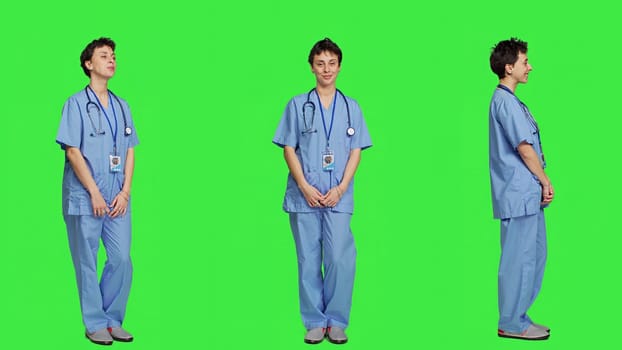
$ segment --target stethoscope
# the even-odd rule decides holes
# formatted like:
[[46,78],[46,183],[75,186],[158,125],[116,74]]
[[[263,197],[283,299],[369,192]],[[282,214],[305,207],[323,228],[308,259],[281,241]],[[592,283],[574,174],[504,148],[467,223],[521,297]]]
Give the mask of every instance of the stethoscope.
[[[90,95],[88,91],[91,88],[87,85],[84,90],[88,100],[86,107],[87,114],[92,127],[93,132],[89,135],[93,136],[100,135],[104,135],[105,131],[102,126],[101,109],[98,104],[92,101]],[[112,91],[108,90],[108,91],[118,103],[120,107],[122,114],[124,125],[124,133],[126,137],[132,134],[132,128],[128,126],[127,121],[126,115],[122,104],[119,99]],[[98,117],[98,127],[96,127],[95,122],[91,113],[92,106],[97,109]],[[114,106],[112,106],[112,107],[114,111]]]
[[[313,128],[314,119],[315,111],[315,104],[311,100],[311,95],[316,89],[315,87],[308,92],[306,101],[303,105],[302,108],[304,127],[305,128],[302,132],[302,134],[313,133],[317,132],[317,130]],[[347,100],[344,94],[338,89],[336,90],[342,97],[346,106],[347,114],[348,127],[345,133],[349,136],[353,136],[355,133],[355,129],[352,127],[349,106]],[[307,122],[307,111],[309,108],[311,115],[311,122],[309,125]],[[319,101],[319,95],[318,98]]]

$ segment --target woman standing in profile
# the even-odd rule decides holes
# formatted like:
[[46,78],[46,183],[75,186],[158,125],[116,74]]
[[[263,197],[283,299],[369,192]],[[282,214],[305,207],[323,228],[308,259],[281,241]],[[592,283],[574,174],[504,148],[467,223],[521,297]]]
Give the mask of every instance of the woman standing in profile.
[[494,48],[490,56],[490,67],[499,79],[490,104],[489,115],[489,164],[494,218],[501,220],[501,256],[498,275],[498,302],[499,310],[498,337],[531,340],[547,340],[550,335],[550,327],[535,322],[526,314],[540,291],[544,273],[547,255],[546,230],[544,210],[554,199],[554,191],[550,180],[545,172],[546,164],[542,149],[538,124],[527,107],[515,94],[518,84],[526,84],[532,68],[527,55],[527,42],[513,38],[499,42]]

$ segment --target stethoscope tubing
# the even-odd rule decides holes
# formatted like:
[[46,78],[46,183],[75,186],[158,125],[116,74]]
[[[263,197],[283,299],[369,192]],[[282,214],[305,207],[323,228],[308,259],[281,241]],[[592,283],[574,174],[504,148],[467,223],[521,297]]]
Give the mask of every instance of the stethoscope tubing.
[[[87,85],[84,90],[88,100],[86,107],[87,114],[89,118],[92,127],[96,135],[102,135],[106,133],[102,128],[101,110],[97,103],[93,102],[88,92],[89,86]],[[120,107],[124,124],[124,133],[126,137],[132,134],[132,129],[128,126],[125,111],[122,104],[120,100],[112,91],[108,90],[108,91],[118,103]],[[95,129],[95,123],[90,113],[89,107],[91,104],[97,108],[98,113],[99,125],[99,129]]]
[[[311,101],[311,95],[317,88],[312,88],[308,93],[306,102],[302,105],[302,109],[303,119],[305,130],[301,133],[313,133],[318,130],[311,129],[313,125],[314,121],[315,111],[315,103]],[[346,106],[347,113],[348,127],[346,132],[348,136],[352,136],[356,133],[353,127],[352,128],[351,119],[349,105],[345,96],[339,89],[335,89],[342,97]],[[306,116],[307,107],[311,107],[311,122],[309,126],[307,123],[307,114]]]

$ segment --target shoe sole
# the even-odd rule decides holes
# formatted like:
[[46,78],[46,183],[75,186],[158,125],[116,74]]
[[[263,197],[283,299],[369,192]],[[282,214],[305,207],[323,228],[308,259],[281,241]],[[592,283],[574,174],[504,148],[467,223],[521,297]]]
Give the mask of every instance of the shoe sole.
[[85,337],[90,341],[95,344],[107,346],[109,346],[113,344],[113,341],[98,341],[93,339],[88,336],[88,334],[85,334]]
[[131,338],[121,338],[115,337],[111,335],[112,337],[115,341],[124,342],[131,342],[135,339],[133,337]]
[[320,340],[314,340],[304,339],[304,342],[307,344],[311,344],[313,345],[321,343],[323,340],[324,339]]
[[502,334],[498,333],[498,337],[515,339],[526,340],[547,340],[550,336],[550,334],[545,335],[547,336],[537,337],[531,338],[519,335],[514,335]]
[[328,341],[333,344],[338,344],[338,345],[347,343],[348,340],[347,339],[343,340],[338,340],[332,339],[329,337],[328,336]]

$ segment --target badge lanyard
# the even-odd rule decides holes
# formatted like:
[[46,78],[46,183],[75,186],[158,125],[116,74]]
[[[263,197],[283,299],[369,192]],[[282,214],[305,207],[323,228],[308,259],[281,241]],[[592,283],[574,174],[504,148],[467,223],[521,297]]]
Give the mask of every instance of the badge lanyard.
[[[533,116],[532,116],[527,107],[508,87],[502,84],[498,84],[497,87],[503,90],[508,92],[516,99],[528,120],[529,120],[535,128],[538,136],[538,140],[540,148],[541,153],[542,151],[542,146],[540,138],[540,132],[539,127]],[[541,158],[542,156],[543,165],[545,165],[544,155],[543,152]]]
[[323,128],[325,133],[326,139],[326,150],[322,154],[322,167],[324,171],[331,171],[334,169],[335,161],[334,154],[330,147],[330,138],[332,131],[335,113],[336,104],[337,92],[335,92],[332,104],[333,104],[332,109],[331,120],[327,131],[325,117],[323,111],[323,106],[320,99],[319,95],[316,90],[315,90],[318,101],[320,108],[321,116],[323,124]]

